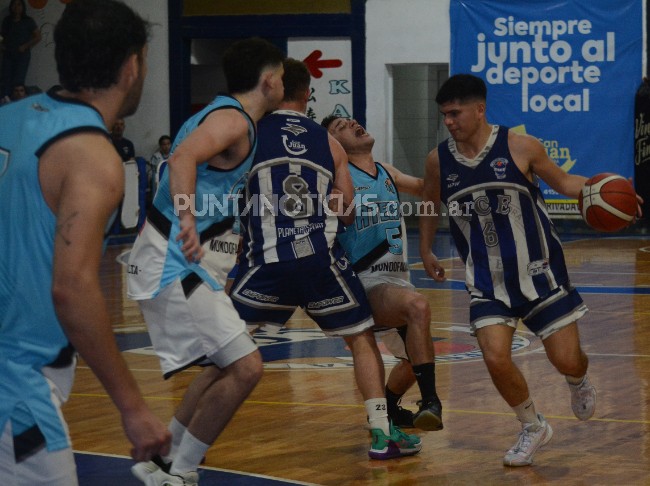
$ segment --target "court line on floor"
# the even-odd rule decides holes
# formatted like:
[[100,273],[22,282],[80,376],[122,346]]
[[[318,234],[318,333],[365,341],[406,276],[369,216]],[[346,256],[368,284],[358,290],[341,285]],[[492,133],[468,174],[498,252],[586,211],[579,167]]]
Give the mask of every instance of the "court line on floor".
[[[364,409],[364,404],[346,404],[324,403],[294,402],[246,400],[244,404],[272,406],[307,407],[330,408],[344,408],[348,409],[353,408]],[[507,416],[514,417],[515,413],[509,412],[483,411],[477,410],[449,409],[445,408],[445,413],[473,415]],[[632,419],[598,418],[591,418],[589,422],[622,423],[629,423],[650,425],[650,420]],[[72,393],[71,396],[83,398],[102,398],[111,399],[107,394],[89,393]],[[145,395],[144,398],[148,400],[169,401],[181,401],[183,397],[166,397]],[[549,418],[578,421],[576,417],[571,416],[553,415],[544,415]]]
[[[254,473],[248,473],[250,472],[200,465],[200,469],[224,473],[241,476],[251,477],[268,480],[281,483],[302,485],[303,486],[321,486],[316,483],[305,482],[279,477]],[[73,453],[87,455],[120,459],[124,459],[130,461],[134,461],[130,456],[114,454],[93,452],[78,450],[73,450]]]

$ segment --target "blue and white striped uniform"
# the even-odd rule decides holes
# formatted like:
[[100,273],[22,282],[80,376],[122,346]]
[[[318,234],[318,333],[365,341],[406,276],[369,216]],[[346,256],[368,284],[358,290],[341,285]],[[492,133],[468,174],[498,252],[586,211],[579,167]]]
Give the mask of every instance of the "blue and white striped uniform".
[[[214,290],[223,289],[223,282],[219,282],[211,269],[206,269],[204,263],[187,261],[181,250],[182,242],[175,241],[181,226],[170,194],[169,171],[165,170],[146,222],[132,249],[129,259],[128,296],[136,300],[150,299],[175,280],[189,278],[197,284],[204,281]],[[196,216],[196,227],[202,244],[219,235],[231,233],[237,212],[237,199],[244,185],[256,148],[256,134],[255,125],[238,101],[230,96],[220,95],[202,110],[187,120],[181,128],[173,144],[172,151],[211,113],[220,109],[238,109],[249,123],[249,137],[251,150],[245,159],[235,168],[228,170],[219,169],[204,163],[198,166],[195,198]],[[225,258],[228,268],[223,269],[226,273],[235,263],[235,254]]]
[[494,127],[496,136],[489,150],[473,162],[465,160],[457,151],[452,137],[438,146],[442,201],[448,206],[451,232],[460,255],[466,266],[466,286],[473,297],[499,300],[509,307],[516,307],[546,296],[561,286],[569,286],[569,280],[560,239],[548,214],[544,199],[538,185],[531,183],[515,164],[508,146],[508,127]]
[[334,243],[339,227],[338,217],[325,213],[323,200],[331,193],[334,177],[334,162],[331,155],[326,131],[319,129],[317,124],[305,116],[293,111],[277,111],[259,121],[260,142],[255,159],[250,171],[246,188],[246,207],[242,212],[242,220],[245,230],[243,258],[249,266],[275,262],[285,262],[316,254],[327,253]]
[[[74,352],[57,318],[51,295],[53,255],[57,219],[44,200],[39,181],[39,158],[50,145],[64,137],[82,132],[97,132],[109,136],[101,115],[91,106],[75,100],[67,100],[50,93],[37,95],[0,107],[0,229],[0,353],[0,434],[10,419],[14,436],[25,435],[26,443],[32,448],[21,452],[26,455],[46,442],[48,452],[70,447],[65,424],[59,410],[60,400],[67,400],[74,376]],[[21,448],[19,442],[15,441],[16,455]]]
[[259,144],[246,187],[246,206],[241,213],[242,226],[245,230],[243,249],[231,295],[234,306],[247,323],[268,323],[283,326],[300,305],[326,334],[342,336],[358,334],[373,326],[374,322],[364,290],[336,238],[339,226],[338,218],[325,210],[335,177],[335,167],[330,148],[328,134],[323,127],[298,112],[279,110],[265,117],[258,124]]
[[356,215],[354,223],[346,227],[344,232],[339,235],[339,240],[351,261],[355,272],[362,273],[386,275],[408,280],[407,248],[400,205],[400,198],[393,179],[382,165],[375,162],[376,172],[374,176],[349,163],[350,171],[355,189],[355,206]]

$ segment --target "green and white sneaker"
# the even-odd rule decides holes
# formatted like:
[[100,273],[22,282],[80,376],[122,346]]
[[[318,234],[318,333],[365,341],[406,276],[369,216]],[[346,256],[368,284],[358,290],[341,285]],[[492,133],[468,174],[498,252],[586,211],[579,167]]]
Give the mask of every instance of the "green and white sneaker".
[[383,460],[412,455],[417,454],[421,449],[421,440],[418,436],[406,434],[400,429],[391,423],[390,426],[390,436],[388,436],[380,429],[371,429],[372,439],[371,448],[368,453],[369,457],[373,459]]

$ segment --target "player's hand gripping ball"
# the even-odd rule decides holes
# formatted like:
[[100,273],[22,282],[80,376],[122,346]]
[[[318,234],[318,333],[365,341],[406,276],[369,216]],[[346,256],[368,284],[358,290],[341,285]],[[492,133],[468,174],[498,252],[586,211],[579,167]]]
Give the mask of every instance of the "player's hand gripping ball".
[[588,225],[597,231],[606,232],[615,232],[621,230],[634,222],[637,211],[637,196],[632,184],[622,176],[611,173],[600,173],[587,180],[579,196],[578,205],[583,218]]

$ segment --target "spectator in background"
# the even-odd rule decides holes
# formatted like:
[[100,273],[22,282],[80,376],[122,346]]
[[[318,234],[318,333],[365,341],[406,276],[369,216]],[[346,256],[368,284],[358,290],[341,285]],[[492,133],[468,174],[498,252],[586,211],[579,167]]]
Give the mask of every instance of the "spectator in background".
[[166,162],[170,154],[172,143],[171,139],[169,135],[162,135],[158,140],[159,150],[154,153],[151,158],[147,167],[147,179],[148,183],[147,192],[147,205],[150,205],[156,190]]
[[11,101],[17,101],[27,97],[27,90],[25,85],[23,84],[18,84],[13,87],[11,97]]
[[123,136],[125,128],[125,123],[124,119],[120,118],[114,124],[111,131],[111,136],[113,144],[124,162],[135,158],[134,144],[128,139]]
[[42,37],[35,21],[26,15],[26,6],[24,0],[11,0],[9,7],[9,14],[4,18],[0,31],[2,38],[1,48],[3,52],[1,70],[2,74],[0,97],[10,96],[13,86],[24,84],[31,57],[31,48],[40,42]]
[[25,84],[16,84],[13,88],[10,96],[5,96],[0,99],[0,105],[6,104],[11,102],[20,100],[27,97],[27,90]]

